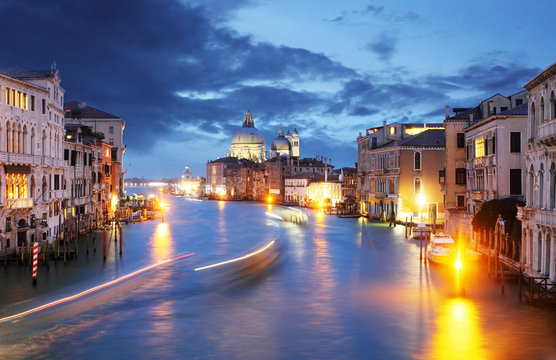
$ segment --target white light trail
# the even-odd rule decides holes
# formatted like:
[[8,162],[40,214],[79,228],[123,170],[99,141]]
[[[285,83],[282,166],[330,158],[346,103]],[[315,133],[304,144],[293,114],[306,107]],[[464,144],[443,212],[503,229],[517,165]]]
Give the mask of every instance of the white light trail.
[[205,270],[206,269],[215,267],[242,260],[255,255],[265,250],[271,246],[275,243],[275,240],[273,240],[268,244],[260,249],[245,255],[244,256],[229,260],[214,264],[201,267],[195,269],[195,271]]

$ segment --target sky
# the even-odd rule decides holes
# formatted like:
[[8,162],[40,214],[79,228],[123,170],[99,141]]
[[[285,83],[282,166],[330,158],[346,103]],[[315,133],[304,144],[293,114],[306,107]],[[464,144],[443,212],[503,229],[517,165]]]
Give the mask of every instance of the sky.
[[47,69],[55,61],[60,72],[66,100],[78,100],[126,120],[124,167],[127,177],[161,178],[179,176],[187,164],[195,175],[204,176],[206,162],[226,155],[235,131],[241,127],[245,112],[250,109],[257,128],[264,134],[268,151],[280,127],[299,131],[301,157],[327,156],[338,167],[353,166],[356,161],[356,137],[366,129],[387,122],[440,122],[444,119],[445,107],[470,107],[498,92],[506,96],[519,92],[527,81],[556,61],[556,48],[551,26],[556,9],[556,2],[549,0],[530,1],[429,0],[413,1],[389,0],[362,1],[138,0],[26,0],[1,0],[0,5],[2,41],[0,67],[18,67],[26,69]]

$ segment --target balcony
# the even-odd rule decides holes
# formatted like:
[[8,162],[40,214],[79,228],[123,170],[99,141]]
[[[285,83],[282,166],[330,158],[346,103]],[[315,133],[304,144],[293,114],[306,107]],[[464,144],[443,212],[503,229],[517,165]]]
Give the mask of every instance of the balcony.
[[525,207],[518,207],[520,206],[517,207],[518,211],[517,214],[517,218],[522,221],[532,220],[535,216],[535,211],[533,208]]
[[538,141],[548,146],[556,145],[556,118],[542,123],[537,126],[537,137]]
[[61,199],[65,198],[65,190],[51,190],[50,193],[50,198],[57,199]]
[[8,154],[8,163],[17,164],[33,165],[33,159],[32,155],[25,154],[9,153]]
[[95,197],[91,196],[84,196],[78,198],[70,199],[70,206],[77,206],[89,203],[93,201]]
[[493,167],[497,165],[497,159],[495,154],[491,155],[489,155],[488,160],[488,165],[492,167]]
[[534,217],[535,221],[538,224],[552,226],[556,226],[556,211],[542,210],[536,210],[536,212],[534,212]]
[[33,200],[30,198],[22,198],[20,199],[7,199],[6,201],[7,209],[23,209],[32,208],[33,206]]
[[486,157],[477,157],[473,159],[473,167],[476,168],[480,167],[484,167],[486,162]]

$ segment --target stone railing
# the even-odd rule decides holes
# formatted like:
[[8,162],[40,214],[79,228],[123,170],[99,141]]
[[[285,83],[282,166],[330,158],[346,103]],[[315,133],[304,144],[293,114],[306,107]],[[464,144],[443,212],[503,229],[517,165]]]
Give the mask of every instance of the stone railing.
[[556,137],[556,119],[552,119],[552,120],[545,122],[542,123],[537,126],[537,137],[540,139],[548,138],[552,137]]
[[8,209],[19,209],[32,208],[33,206],[33,200],[30,198],[23,198],[19,199],[8,199],[6,200],[6,204]]
[[539,224],[543,224],[551,226],[556,226],[556,211],[544,210],[540,210],[540,209],[535,211],[534,216],[535,221]]
[[473,159],[473,167],[483,167],[485,166],[486,158],[484,157],[477,157]]

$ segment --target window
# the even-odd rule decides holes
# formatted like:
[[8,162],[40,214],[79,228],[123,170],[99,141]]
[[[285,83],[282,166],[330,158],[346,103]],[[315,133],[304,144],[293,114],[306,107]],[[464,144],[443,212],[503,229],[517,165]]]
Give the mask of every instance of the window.
[[396,133],[396,128],[393,126],[392,125],[389,129],[390,136],[391,135],[395,135]]
[[486,156],[490,153],[488,152],[489,146],[488,148],[489,143],[488,138],[485,138],[484,142],[484,146],[485,156]]
[[5,101],[8,106],[10,103],[10,89],[6,87],[5,94]]
[[111,126],[109,128],[109,134],[113,134],[114,132],[114,128],[115,127]]
[[523,100],[521,99],[516,99],[516,106],[523,104]]
[[60,190],[60,180],[59,175],[55,174],[54,177],[54,190]]
[[457,148],[464,148],[465,146],[465,134],[463,133],[457,133]]
[[475,157],[480,157],[484,156],[485,152],[484,151],[484,138],[482,137],[475,139]]
[[76,164],[76,160],[77,154],[75,150],[72,150],[71,153],[71,161],[70,165],[73,166],[77,165]]
[[465,196],[463,195],[457,195],[457,207],[460,208],[464,208],[465,206]]
[[496,136],[493,136],[492,139],[492,154],[496,154]]
[[42,99],[42,114],[46,114],[46,103],[45,99]]
[[377,137],[372,137],[371,140],[371,146],[373,147],[377,147],[378,139]]
[[113,138],[109,138],[109,143],[110,145],[114,145],[114,139]]
[[458,184],[462,185],[466,184],[466,169],[464,168],[456,168],[456,184]]
[[33,95],[31,95],[31,110],[34,111],[35,111],[35,96]]
[[508,107],[500,107],[500,111],[502,112],[508,110]]
[[521,173],[521,169],[510,169],[510,195],[521,195],[522,193],[522,184]]
[[420,194],[421,192],[421,178],[414,178],[414,193],[416,196]]
[[510,152],[515,153],[520,153],[521,151],[521,146],[520,142],[521,138],[521,133],[519,132],[511,132],[510,135]]
[[466,158],[467,160],[471,160],[472,147],[471,145],[467,145]]
[[64,149],[64,160],[69,160],[69,149]]
[[421,153],[419,152],[415,152],[414,155],[414,170],[421,170]]

